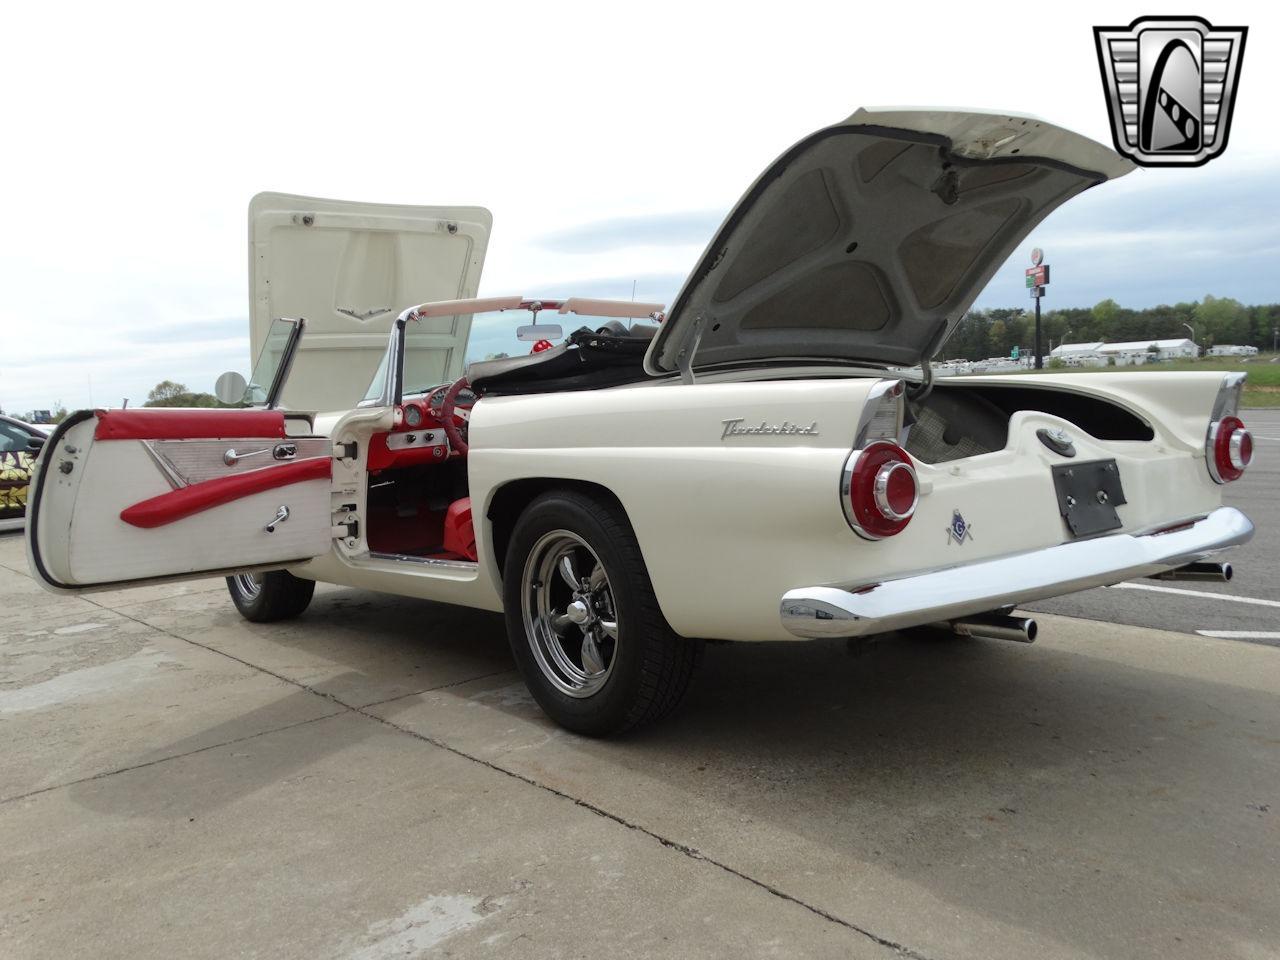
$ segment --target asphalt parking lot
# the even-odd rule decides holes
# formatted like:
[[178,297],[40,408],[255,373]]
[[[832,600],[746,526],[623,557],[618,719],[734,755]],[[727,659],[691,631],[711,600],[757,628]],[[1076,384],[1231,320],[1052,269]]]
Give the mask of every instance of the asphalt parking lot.
[[[1275,608],[1126,589],[1044,604],[1090,619],[1045,615],[1037,644],[907,638],[875,644],[855,655],[839,642],[711,646],[689,701],[669,723],[621,741],[588,741],[544,720],[515,676],[498,616],[325,586],[304,618],[258,626],[239,620],[219,580],[70,599],[45,594],[27,577],[20,536],[0,539],[0,957],[394,958],[504,954],[521,957],[742,956],[890,958],[1274,957],[1280,945],[1280,649],[1186,632],[1240,622],[1275,629]],[[1275,600],[1277,442],[1259,444],[1261,465],[1233,491],[1262,529],[1224,593]],[[1280,418],[1252,417],[1256,434],[1280,438]]]

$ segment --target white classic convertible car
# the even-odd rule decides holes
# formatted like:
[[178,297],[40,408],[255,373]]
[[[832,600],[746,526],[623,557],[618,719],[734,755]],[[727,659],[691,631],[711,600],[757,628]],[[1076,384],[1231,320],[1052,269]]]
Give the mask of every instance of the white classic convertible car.
[[[797,143],[762,174],[720,227],[672,306],[516,297],[474,300],[491,221],[484,209],[383,207],[262,194],[250,206],[252,330],[263,351],[243,410],[81,410],[61,424],[38,460],[28,541],[30,569],[51,590],[73,592],[222,574],[242,615],[263,622],[300,615],[320,581],[505,612],[512,649],[530,690],[551,718],[576,731],[603,735],[659,718],[682,699],[705,639],[764,640],[865,636],[929,624],[971,635],[1033,640],[1035,623],[1010,616],[1016,604],[1138,577],[1225,578],[1230,568],[1213,557],[1252,536],[1250,520],[1222,503],[1222,485],[1240,477],[1252,458],[1252,439],[1236,415],[1243,376],[1219,373],[980,376],[933,382],[929,362],[990,277],[1034,226],[1068,198],[1132,169],[1109,148],[1037,119],[960,111],[862,111]],[[463,364],[474,315],[496,311],[533,320],[529,337],[549,332],[538,316],[593,318],[559,344],[530,355]]]

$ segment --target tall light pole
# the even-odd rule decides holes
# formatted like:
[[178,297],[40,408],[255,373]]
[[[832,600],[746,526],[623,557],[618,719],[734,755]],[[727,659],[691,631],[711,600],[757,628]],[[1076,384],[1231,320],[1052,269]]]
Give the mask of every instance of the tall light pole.
[[1194,327],[1190,324],[1184,322],[1182,325],[1189,330],[1194,347],[1196,351],[1196,356],[1199,357],[1199,346],[1196,340],[1195,331]]

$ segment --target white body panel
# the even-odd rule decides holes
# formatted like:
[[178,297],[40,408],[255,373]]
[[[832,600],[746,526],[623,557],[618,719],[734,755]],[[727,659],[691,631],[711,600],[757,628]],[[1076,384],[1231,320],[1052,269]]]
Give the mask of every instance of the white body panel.
[[[915,516],[903,534],[875,543],[860,539],[844,522],[837,481],[854,442],[854,428],[872,379],[624,388],[590,394],[484,399],[472,413],[472,502],[478,507],[499,484],[523,477],[547,476],[598,483],[618,497],[636,531],[661,607],[674,628],[685,635],[729,639],[789,639],[777,617],[779,596],[795,586],[813,583],[852,584],[1056,545],[1065,539],[1049,468],[1056,461],[1034,435],[1038,427],[1065,427],[1076,437],[1081,459],[1116,458],[1130,502],[1118,508],[1126,531],[1205,513],[1220,504],[1220,489],[1208,476],[1203,459],[1203,428],[1222,376],[1188,374],[1162,384],[1155,391],[1164,402],[1155,442],[1099,442],[1085,436],[1073,425],[1044,413],[1023,412],[1013,416],[1007,449],[947,465],[918,464],[922,494]],[[818,423],[819,436],[720,438],[723,418]],[[958,507],[976,532],[970,542],[949,547],[945,531]],[[1150,399],[1150,378],[1108,383],[1116,399]],[[1096,378],[1056,378],[1072,388],[1097,387]]]

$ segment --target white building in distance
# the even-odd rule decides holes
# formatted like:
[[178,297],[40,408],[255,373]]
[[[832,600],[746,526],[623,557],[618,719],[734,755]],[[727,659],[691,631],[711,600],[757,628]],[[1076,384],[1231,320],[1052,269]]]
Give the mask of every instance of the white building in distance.
[[1050,357],[1060,359],[1069,366],[1137,365],[1155,361],[1196,358],[1199,353],[1198,346],[1188,338],[1110,343],[1102,342],[1078,343],[1063,343],[1051,351]]
[[1259,348],[1253,346],[1241,345],[1215,345],[1209,349],[1208,356],[1253,356],[1259,353]]

